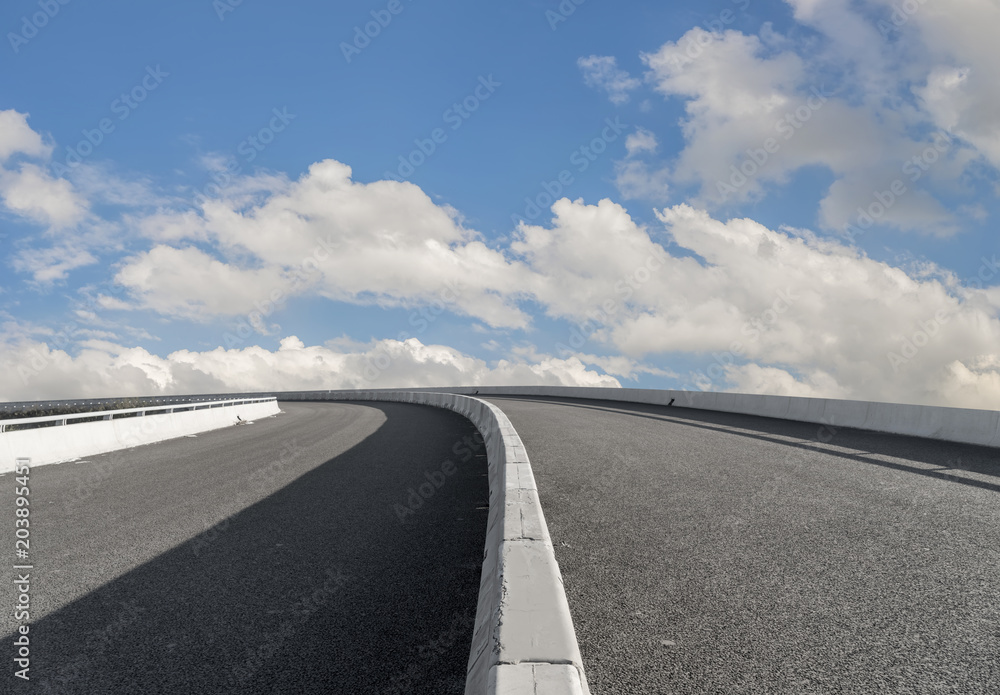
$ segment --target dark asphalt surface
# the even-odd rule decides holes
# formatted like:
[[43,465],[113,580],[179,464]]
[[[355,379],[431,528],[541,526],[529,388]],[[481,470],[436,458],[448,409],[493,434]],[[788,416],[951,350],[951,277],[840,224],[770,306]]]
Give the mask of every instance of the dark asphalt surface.
[[959,693],[997,695],[1000,691],[1000,470],[996,450],[844,429],[831,432],[816,425],[687,409],[591,401],[488,397],[508,415],[526,445],[563,578],[593,695],[654,693],[699,694]]
[[[461,442],[477,433],[467,419],[443,409],[404,404],[285,403],[283,414],[250,424],[31,471],[31,682],[13,677],[13,613],[4,609],[2,693],[116,693],[436,693],[463,692],[485,540],[488,494],[485,460]],[[398,512],[407,509],[409,490],[429,481],[425,473],[442,485],[428,484],[429,497],[401,522]],[[4,499],[14,499],[14,474],[0,476]],[[4,515],[13,546],[14,513],[6,503]],[[0,571],[4,587],[11,587],[11,562]],[[456,465],[451,476],[441,472],[447,459]],[[14,590],[4,589],[5,602],[13,606]]]

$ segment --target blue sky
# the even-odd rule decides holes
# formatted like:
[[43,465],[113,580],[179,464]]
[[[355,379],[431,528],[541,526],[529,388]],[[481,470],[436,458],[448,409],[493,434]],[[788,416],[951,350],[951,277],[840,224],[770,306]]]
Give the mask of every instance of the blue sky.
[[163,5],[14,0],[0,11],[5,40],[0,52],[0,240],[4,253],[0,396],[3,400],[243,389],[538,383],[728,390],[994,407],[1000,397],[1000,270],[996,270],[1000,84],[990,31],[1000,24],[1000,8],[972,0],[941,7],[920,0],[653,2],[422,3],[418,0],[290,4],[197,0]]

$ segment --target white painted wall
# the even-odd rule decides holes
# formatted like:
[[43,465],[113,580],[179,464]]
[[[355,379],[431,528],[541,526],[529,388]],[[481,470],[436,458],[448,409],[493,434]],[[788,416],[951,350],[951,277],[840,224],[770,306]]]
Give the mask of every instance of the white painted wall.
[[[590,387],[532,386],[515,387],[458,387],[434,389],[409,389],[415,391],[445,392],[468,395],[522,395],[592,399],[666,405],[673,398],[675,406],[762,416],[814,423],[834,428],[845,427],[995,447],[1000,447],[1000,411],[831,399],[746,394]],[[347,391],[316,392],[318,394],[331,393],[342,399]]]
[[474,631],[467,670],[466,695],[588,695],[589,691],[568,604],[526,450],[511,422],[499,407],[479,399],[448,393],[381,390],[375,391],[309,392],[284,393],[281,397],[286,400],[334,400],[393,401],[423,404],[452,410],[466,416],[482,434],[487,450],[490,501],[483,565]]
[[[238,416],[244,420],[253,420],[271,416],[281,412],[275,400],[174,413],[151,414],[146,416],[88,422],[0,433],[0,473],[13,472],[16,458],[28,458],[34,467],[137,446],[235,425]],[[28,421],[5,421],[5,424]],[[87,413],[88,417],[99,413]]]

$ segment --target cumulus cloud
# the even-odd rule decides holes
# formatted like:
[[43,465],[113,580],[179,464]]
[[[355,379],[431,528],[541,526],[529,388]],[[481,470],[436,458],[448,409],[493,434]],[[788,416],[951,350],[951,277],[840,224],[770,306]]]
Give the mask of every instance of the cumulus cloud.
[[655,134],[648,130],[643,128],[639,128],[634,132],[629,134],[626,138],[626,148],[628,156],[634,156],[642,152],[655,152],[658,146],[658,142]]
[[[277,267],[243,269],[224,263],[195,247],[176,248],[165,245],[156,245],[152,249],[127,259],[114,280],[121,285],[132,289],[133,295],[142,307],[166,315],[197,320],[212,316],[245,314],[253,309],[254,303],[267,300],[273,288],[279,288],[290,281]],[[118,308],[125,304],[119,300]]]
[[980,0],[955,0],[944,5],[922,2],[913,7],[885,0],[872,0],[879,11],[880,24],[886,37],[894,40],[895,44],[909,47],[905,55],[915,92],[937,127],[949,131],[970,144],[995,167],[1000,167],[1000,125],[995,117],[1000,110],[1000,65],[996,59],[995,29],[1000,23],[1000,5]]
[[650,166],[647,162],[627,159],[616,163],[615,168],[615,186],[625,200],[644,200],[656,203],[663,203],[669,200],[671,189],[671,173],[667,167]]
[[[618,187],[627,198],[649,197],[649,191],[667,192],[669,184],[695,186],[694,205],[721,210],[766,197],[807,167],[821,167],[833,174],[833,183],[819,201],[818,222],[824,230],[844,231],[848,225],[857,225],[860,210],[879,209],[878,197],[898,180],[906,189],[874,219],[874,225],[947,237],[961,229],[974,181],[985,182],[973,169],[977,155],[997,166],[1000,161],[1000,128],[994,115],[1000,107],[1000,67],[994,57],[988,19],[1000,15],[1000,8],[983,6],[978,0],[963,0],[942,8],[920,3],[910,10],[888,0],[814,2],[810,0],[787,0],[797,21],[818,31],[820,37],[790,39],[764,24],[758,37],[735,31],[709,32],[697,27],[641,57],[649,69],[646,78],[663,97],[683,100],[686,116],[680,125],[685,145],[667,167],[636,161],[633,150],[618,166]],[[918,159],[944,136],[950,146],[932,154],[930,162]],[[918,165],[920,176],[911,176]]]
[[4,109],[0,114],[0,166],[0,195],[6,208],[15,214],[56,229],[72,225],[80,221],[86,213],[88,205],[85,199],[79,196],[67,180],[53,177],[35,163],[24,162],[9,168],[7,164],[9,159],[19,154],[34,159],[48,160],[53,148],[27,122],[28,114]]
[[[1000,274],[995,257],[984,258],[978,286],[932,264],[907,269],[871,259],[853,245],[793,229],[770,229],[750,219],[717,220],[704,206],[677,205],[659,210],[654,228],[637,223],[619,203],[558,200],[548,225],[519,224],[508,246],[489,245],[450,207],[434,203],[417,185],[392,181],[356,182],[348,165],[326,159],[295,180],[269,172],[237,177],[215,197],[200,199],[192,209],[168,203],[92,233],[99,241],[118,231],[137,232],[147,247],[122,256],[112,270],[125,295],[97,298],[100,310],[148,310],[168,319],[208,320],[251,313],[263,303],[308,296],[375,307],[430,307],[472,319],[497,331],[530,329],[533,310],[570,324],[555,356],[516,351],[489,363],[448,346],[401,340],[307,346],[291,335],[274,351],[253,347],[177,352],[162,357],[103,332],[89,332],[67,353],[34,336],[10,333],[0,349],[10,367],[0,381],[8,399],[272,389],[531,383],[618,386],[617,377],[673,374],[646,362],[683,353],[704,365],[676,378],[691,387],[994,407],[1000,394]],[[686,146],[669,169],[650,161],[659,143],[653,131],[639,129],[626,139],[627,156],[615,173],[624,194],[662,200],[679,177],[703,182],[711,198],[713,179],[748,147],[762,147],[781,119],[794,133],[738,192],[747,199],[806,164],[822,164],[838,174],[819,210],[827,227],[849,222],[855,199],[896,173],[885,161],[933,140],[885,137],[887,125],[864,105],[806,90],[804,63],[790,49],[737,33],[693,33],[699,52],[692,58],[688,44],[669,44],[646,58],[657,90],[687,99]],[[8,209],[56,230],[73,225],[98,229],[78,187],[21,160],[0,173],[0,189]],[[13,259],[15,268],[46,282],[64,278],[73,268],[98,261],[84,234],[49,248],[23,248]],[[884,212],[883,222],[950,234],[955,220],[930,190],[915,188]],[[959,176],[972,152],[958,144],[941,151],[933,169],[921,170],[921,180]],[[47,144],[20,128],[20,113],[0,151],[45,157]],[[786,118],[804,105],[818,129],[797,128]],[[967,112],[938,115],[960,122]],[[939,82],[958,79],[941,70]]]
[[585,83],[589,86],[606,92],[611,102],[615,104],[623,104],[629,100],[629,92],[639,87],[642,83],[639,79],[631,77],[628,72],[619,68],[615,57],[591,55],[579,58],[577,63],[583,74]]
[[[42,243],[20,244],[12,247],[8,254],[8,261],[16,271],[31,274],[34,284],[44,285],[65,279],[73,269],[97,262],[91,251],[91,241],[99,236],[104,223],[90,219],[90,201],[68,179],[51,175],[43,166],[51,157],[53,146],[28,124],[28,114],[3,109],[0,113],[0,204],[14,219],[43,229]],[[89,222],[89,228],[81,231],[80,226]]]
[[655,134],[645,128],[640,128],[626,137],[627,157],[615,164],[615,185],[624,198],[646,200],[656,203],[666,202],[669,198],[671,173],[667,167],[656,168],[638,158],[644,154],[651,154],[656,152],[658,144]]
[[71,270],[98,262],[96,258],[86,249],[74,244],[64,246],[24,249],[11,259],[11,264],[16,271],[30,273],[36,283],[45,284],[66,279]]
[[[456,313],[478,318],[493,326],[524,328],[530,319],[519,307],[508,288],[528,279],[524,268],[485,244],[474,231],[464,228],[456,211],[435,204],[417,185],[382,180],[367,184],[351,181],[351,168],[332,159],[315,164],[297,181],[271,176],[263,182],[246,176],[217,198],[205,201],[198,212],[161,212],[141,222],[140,230],[154,238],[175,243],[205,239],[214,245],[222,260],[195,249],[161,244],[126,260],[115,279],[130,289],[138,308],[151,309],[167,315],[203,318],[252,311],[258,298],[253,290],[239,298],[237,287],[257,287],[263,297],[277,290],[286,297],[308,291],[332,300],[380,306],[414,306],[440,303]],[[203,289],[219,281],[223,287],[218,295],[203,294]]]
[[74,225],[83,220],[89,206],[86,200],[77,193],[70,182],[65,179],[55,179],[37,165],[25,163],[15,170],[0,170],[0,194],[7,209],[34,222],[46,225],[55,230]]
[[27,120],[29,114],[11,110],[0,110],[0,164],[15,154],[19,153],[34,157],[46,157],[51,154],[52,146],[44,142],[42,137],[28,125]]
[[[551,317],[570,322],[557,357],[518,349],[492,364],[444,345],[425,345],[416,338],[307,346],[289,336],[275,352],[257,347],[175,352],[165,357],[90,336],[72,356],[25,335],[5,345],[8,398],[66,397],[72,393],[163,393],[189,391],[527,383],[618,386],[615,376],[632,379],[641,374],[672,376],[672,372],[647,364],[649,358],[685,353],[703,365],[676,378],[687,387],[989,407],[999,398],[1000,270],[996,256],[985,258],[977,282],[963,281],[930,262],[906,269],[870,258],[854,246],[795,229],[772,230],[750,219],[717,220],[704,210],[681,204],[660,210],[655,229],[636,222],[622,206],[606,199],[593,206],[562,198],[553,205],[550,225],[520,225],[507,251],[499,251],[497,302],[517,313],[521,299],[531,299]],[[170,316],[237,312],[246,308],[246,287],[268,287],[286,282],[281,263],[233,268],[194,246],[158,245],[123,264],[118,280],[129,286],[148,288],[149,294],[132,297]],[[284,215],[285,229],[309,229],[315,218],[329,213],[318,202],[306,216],[290,182],[282,198],[297,201],[295,215]],[[241,224],[260,224],[273,198],[222,215],[233,224],[232,247]],[[451,222],[452,243],[434,248],[419,239],[408,244],[445,256],[468,243],[465,230]],[[215,240],[225,239],[214,214],[209,214],[207,227]],[[330,291],[324,273],[316,271],[317,292]],[[370,244],[370,230],[364,229],[354,237]],[[109,307],[122,309],[122,299],[113,299]],[[289,245],[306,243],[292,234]]]
[[870,114],[835,97],[824,84],[810,80],[803,60],[792,50],[770,51],[758,37],[731,31],[716,35],[695,27],[676,42],[667,42],[655,53],[643,55],[656,89],[664,95],[685,98],[687,118],[681,127],[687,143],[678,156],[674,172],[678,181],[699,183],[701,199],[712,204],[756,199],[762,196],[768,183],[785,182],[791,172],[809,165],[824,165],[839,174],[875,165],[885,157],[887,134]]
[[683,377],[688,387],[807,394],[992,408],[1000,394],[994,387],[1000,331],[1000,270],[996,256],[984,257],[980,281],[964,283],[932,263],[908,270],[869,258],[855,247],[798,230],[772,230],[750,219],[716,220],[705,211],[680,204],[657,213],[680,252],[672,255],[618,205],[606,200],[594,206],[562,199],[553,206],[554,218],[551,228],[523,225],[512,249],[545,278],[535,286],[535,293],[550,315],[576,322],[579,335],[633,358],[682,353],[697,354],[704,365]]
[[22,400],[275,390],[441,386],[534,384],[619,387],[618,380],[589,369],[576,356],[565,359],[542,355],[537,362],[502,360],[490,364],[446,346],[425,345],[413,337],[405,341],[383,340],[349,351],[318,345],[308,346],[295,336],[287,336],[274,351],[255,346],[227,350],[223,348],[202,352],[182,350],[161,357],[139,347],[127,347],[103,340],[86,340],[77,356],[50,347],[44,342],[25,339],[0,344],[0,353],[7,368],[0,375],[0,400]]
[[[622,206],[606,199],[595,205],[585,205],[582,200],[573,201],[563,198],[552,206],[553,218],[551,227],[521,224],[510,247],[537,274],[530,287],[535,298],[544,306],[549,315],[583,321],[592,310],[611,307],[605,310],[617,318],[633,311],[635,297],[644,297],[648,291],[651,269],[661,267],[666,252],[650,238],[647,228],[635,223]],[[636,275],[644,279],[645,283],[639,282]]]

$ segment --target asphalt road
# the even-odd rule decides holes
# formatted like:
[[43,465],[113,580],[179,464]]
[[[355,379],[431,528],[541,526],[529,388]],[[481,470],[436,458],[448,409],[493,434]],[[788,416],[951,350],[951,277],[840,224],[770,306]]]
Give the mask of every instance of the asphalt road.
[[[406,404],[283,403],[284,414],[249,424],[31,471],[31,681],[14,678],[13,613],[4,609],[1,693],[172,694],[182,693],[460,693],[463,689],[479,584],[488,504],[485,456],[474,455],[476,429],[463,417],[441,409]],[[14,498],[14,474],[0,476],[3,498]],[[5,504],[4,519],[13,546],[15,513]],[[11,562],[0,571],[4,587],[12,587]],[[13,605],[14,591],[4,589],[4,604]]]
[[564,581],[592,694],[655,694],[962,693],[1000,694],[1000,466],[996,450],[775,420],[686,409],[580,400],[488,397],[505,411],[525,443]]

